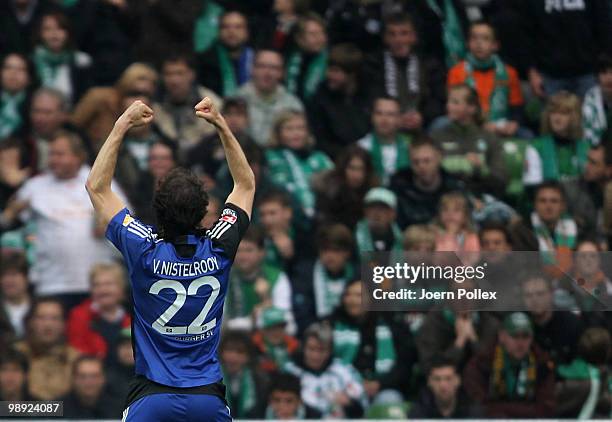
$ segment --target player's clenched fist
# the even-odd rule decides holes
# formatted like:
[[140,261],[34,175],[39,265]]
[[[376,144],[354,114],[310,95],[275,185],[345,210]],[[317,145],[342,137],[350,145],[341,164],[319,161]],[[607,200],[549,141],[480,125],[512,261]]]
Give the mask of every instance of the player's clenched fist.
[[132,127],[142,126],[151,122],[153,118],[153,110],[143,102],[139,100],[136,100],[126,109],[120,118],[122,121]]
[[223,119],[213,102],[209,97],[205,97],[203,100],[198,103],[195,107],[196,115],[201,118],[204,118],[208,122],[216,126],[220,123]]

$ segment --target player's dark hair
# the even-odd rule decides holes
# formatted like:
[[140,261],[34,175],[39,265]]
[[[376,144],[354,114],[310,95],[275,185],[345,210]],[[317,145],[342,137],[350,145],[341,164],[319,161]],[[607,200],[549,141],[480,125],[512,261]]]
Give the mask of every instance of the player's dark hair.
[[13,348],[9,348],[9,349],[0,354],[0,367],[9,364],[13,364],[18,366],[23,372],[27,373],[29,369],[29,363],[27,357],[23,354]]
[[300,397],[301,393],[301,382],[299,378],[291,374],[283,373],[275,373],[271,376],[271,380],[269,388],[270,394],[276,391],[289,392],[293,393]]
[[258,226],[251,225],[247,230],[241,241],[247,241],[255,244],[260,249],[264,249],[265,234],[262,228]]
[[159,236],[169,242],[173,242],[179,236],[190,234],[203,235],[203,230],[198,226],[206,213],[208,202],[208,196],[200,179],[192,171],[182,168],[175,168],[169,172],[167,176],[161,180],[153,198],[153,209],[155,213]]

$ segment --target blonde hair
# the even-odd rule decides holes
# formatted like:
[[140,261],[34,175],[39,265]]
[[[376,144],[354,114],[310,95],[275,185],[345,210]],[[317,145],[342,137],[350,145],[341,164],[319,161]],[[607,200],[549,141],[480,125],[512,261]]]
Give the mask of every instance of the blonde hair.
[[[141,80],[145,80],[150,82],[155,86],[159,78],[157,71],[151,66],[144,63],[136,62],[127,67],[121,75],[115,86],[120,93],[124,95],[133,89],[134,83]],[[154,91],[149,94],[153,95]]]
[[567,135],[574,140],[582,138],[583,134],[582,128],[581,101],[579,97],[566,91],[560,91],[549,98],[543,113],[541,123],[541,134],[552,134],[552,129],[550,123],[550,115],[556,112],[570,114],[571,117]]
[[304,120],[306,127],[307,132],[306,145],[310,147],[314,146],[315,142],[314,138],[312,136],[308,127],[308,122],[305,113],[297,110],[286,110],[278,115],[274,122],[272,131],[268,145],[270,147],[278,147],[283,145],[281,138],[281,132],[284,125],[289,121],[295,118],[300,118]]
[[464,215],[464,222],[463,229],[474,233],[474,228],[471,217],[470,212],[470,205],[467,198],[463,193],[459,192],[451,192],[443,195],[440,200],[438,210],[438,214],[436,218],[436,221],[440,228],[444,228],[441,218],[441,213],[442,209],[448,206],[453,204],[457,204],[463,209]]
[[127,278],[125,270],[123,266],[119,264],[115,263],[98,263],[93,265],[90,271],[89,278],[90,283],[90,287],[92,287],[95,279],[102,273],[111,272],[115,275],[117,280],[121,283],[122,288],[126,287],[126,278]]
[[434,228],[430,225],[420,224],[410,225],[404,232],[403,235],[403,246],[404,250],[411,250],[417,245],[422,243],[426,243],[431,246],[432,251],[435,249],[436,235]]

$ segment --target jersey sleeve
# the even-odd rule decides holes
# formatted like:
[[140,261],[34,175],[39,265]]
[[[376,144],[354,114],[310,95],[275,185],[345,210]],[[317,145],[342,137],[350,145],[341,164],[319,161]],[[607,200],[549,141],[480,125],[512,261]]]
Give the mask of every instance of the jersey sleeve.
[[249,218],[246,212],[237,206],[231,203],[226,203],[221,213],[221,217],[206,234],[216,246],[221,247],[225,253],[227,257],[233,260],[235,256],[238,246],[249,225]]
[[131,216],[127,208],[124,208],[112,218],[107,227],[105,235],[122,254],[125,260],[130,264],[140,257],[145,250],[155,243],[155,238],[150,228]]

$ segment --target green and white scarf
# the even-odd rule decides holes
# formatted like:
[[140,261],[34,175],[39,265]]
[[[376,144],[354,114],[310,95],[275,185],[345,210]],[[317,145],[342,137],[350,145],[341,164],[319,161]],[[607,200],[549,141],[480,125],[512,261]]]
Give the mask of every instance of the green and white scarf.
[[195,22],[193,35],[194,49],[196,53],[200,53],[206,51],[213,43],[217,39],[218,33],[218,20],[224,9],[215,2],[208,0],[203,0],[204,5],[202,12]]
[[[236,413],[232,416],[239,418],[243,418],[256,404],[256,387],[254,378],[250,368],[245,367],[239,376],[241,378],[238,380],[224,374],[224,379],[227,386],[226,393],[227,402],[231,408],[236,409]],[[238,390],[238,394],[234,395],[232,387],[236,381],[239,385]]]
[[350,265],[346,265],[342,276],[338,278],[332,279],[329,275],[327,271],[318,259],[315,263],[313,271],[313,285],[315,296],[316,313],[317,317],[322,318],[329,315],[340,302],[344,288],[347,282],[351,281],[353,274],[353,270]]
[[[582,407],[577,419],[582,420],[592,419],[594,415],[601,391],[602,385],[601,375],[598,368],[590,364],[582,359],[578,358],[568,365],[560,365],[557,372],[564,378],[570,380],[581,380],[590,379],[590,391]],[[608,376],[608,383],[607,387],[610,395],[612,395],[612,376]],[[612,405],[610,408],[610,418],[612,418]]]
[[259,277],[265,279],[270,287],[269,292],[273,290],[278,280],[281,273],[280,269],[274,266],[264,264],[258,273],[252,280],[248,280],[241,278],[237,270],[232,270],[230,274],[230,279],[227,305],[227,315],[231,318],[248,316],[252,313],[255,306],[262,300],[257,294],[255,290],[255,280]]
[[590,144],[594,146],[598,145],[601,141],[602,136],[607,129],[609,116],[605,113],[604,101],[602,91],[600,86],[595,86],[587,92],[583,100],[582,113],[583,119],[582,119],[584,135],[585,139],[589,141]]
[[2,92],[0,99],[0,138],[4,138],[10,135],[22,126],[22,117],[20,113],[20,108],[25,100],[25,92],[22,92],[12,95],[7,92]]
[[[328,53],[325,49],[313,58],[305,70],[305,74],[303,78],[303,94],[305,99],[310,98],[315,92],[319,84],[324,78],[327,67]],[[300,71],[302,66],[303,58],[303,53],[299,51],[292,52],[287,61],[286,86],[289,92],[296,94],[300,91],[298,86]]]
[[382,151],[383,146],[379,138],[374,132],[369,135],[370,141],[370,154],[372,158],[372,163],[376,172],[376,173],[383,182],[384,185],[396,171],[410,167],[409,150],[410,138],[400,134],[396,135],[394,144],[396,151],[396,159],[394,167],[391,172],[387,171],[385,168]]
[[278,345],[273,344],[267,341],[264,336],[264,342],[266,350],[266,354],[271,357],[274,362],[278,368],[283,368],[289,360],[289,354],[285,343]]
[[508,73],[504,64],[497,54],[493,55],[489,60],[480,60],[476,58],[470,53],[468,53],[464,62],[465,71],[467,76],[466,83],[472,87],[476,88],[475,80],[473,74],[475,70],[480,71],[484,71],[494,68],[494,88],[489,99],[489,112],[487,117],[488,121],[494,122],[508,118],[509,100],[509,78]]
[[238,84],[236,76],[234,67],[232,63],[226,48],[217,43],[216,50],[222,77],[223,96],[230,96],[234,94],[238,88]]
[[587,160],[587,156],[590,145],[587,141],[582,139],[578,140],[572,145],[558,145],[555,141],[552,135],[548,135],[532,140],[532,145],[538,152],[541,158],[543,170],[543,178],[546,180],[553,180],[576,179],[581,175]]
[[577,230],[577,226],[574,220],[568,215],[561,216],[554,229],[554,235],[552,235],[547,227],[542,221],[536,212],[531,212],[531,221],[538,243],[539,247],[544,263],[548,264],[552,264],[556,262],[555,253],[557,248],[562,247],[573,249],[576,243]]
[[59,68],[64,65],[68,65],[72,62],[73,56],[73,52],[69,51],[64,51],[59,53],[55,53],[42,46],[39,46],[35,48],[33,55],[33,60],[39,77],[43,86],[53,86],[55,82]]
[[437,0],[427,0],[427,3],[431,9],[442,21],[443,39],[443,43],[446,55],[446,64],[449,69],[464,58],[466,51],[464,37],[459,17],[454,7],[452,0],[444,0],[444,11],[439,7]]
[[[362,219],[357,223],[356,230],[356,238],[358,249],[360,253],[367,252],[371,252],[376,250],[374,246],[373,240],[368,223],[366,219]],[[402,233],[399,227],[396,223],[393,223],[391,227],[392,233],[393,231],[394,243],[392,249],[396,251],[402,250]]]
[[[352,364],[358,352],[361,342],[361,333],[359,329],[353,325],[349,325],[342,322],[336,322],[334,326],[333,345],[333,355],[347,364]],[[377,324],[375,329],[376,341],[375,372],[378,377],[386,374],[392,369],[397,357],[395,351],[392,333],[389,327],[383,324]]]
[[[267,236],[264,241],[265,255],[265,264],[272,267],[280,268],[284,268],[285,264],[284,259],[281,255],[272,239]],[[292,225],[288,231],[288,235],[291,240],[295,240],[295,231]]]
[[[397,84],[398,80],[396,63],[389,51],[385,51],[383,55],[384,62],[385,84],[387,94],[395,98],[399,98],[399,94],[400,90]],[[419,78],[419,60],[417,54],[411,54],[408,59],[405,71],[406,71],[407,90],[409,94],[418,95],[420,91]]]

